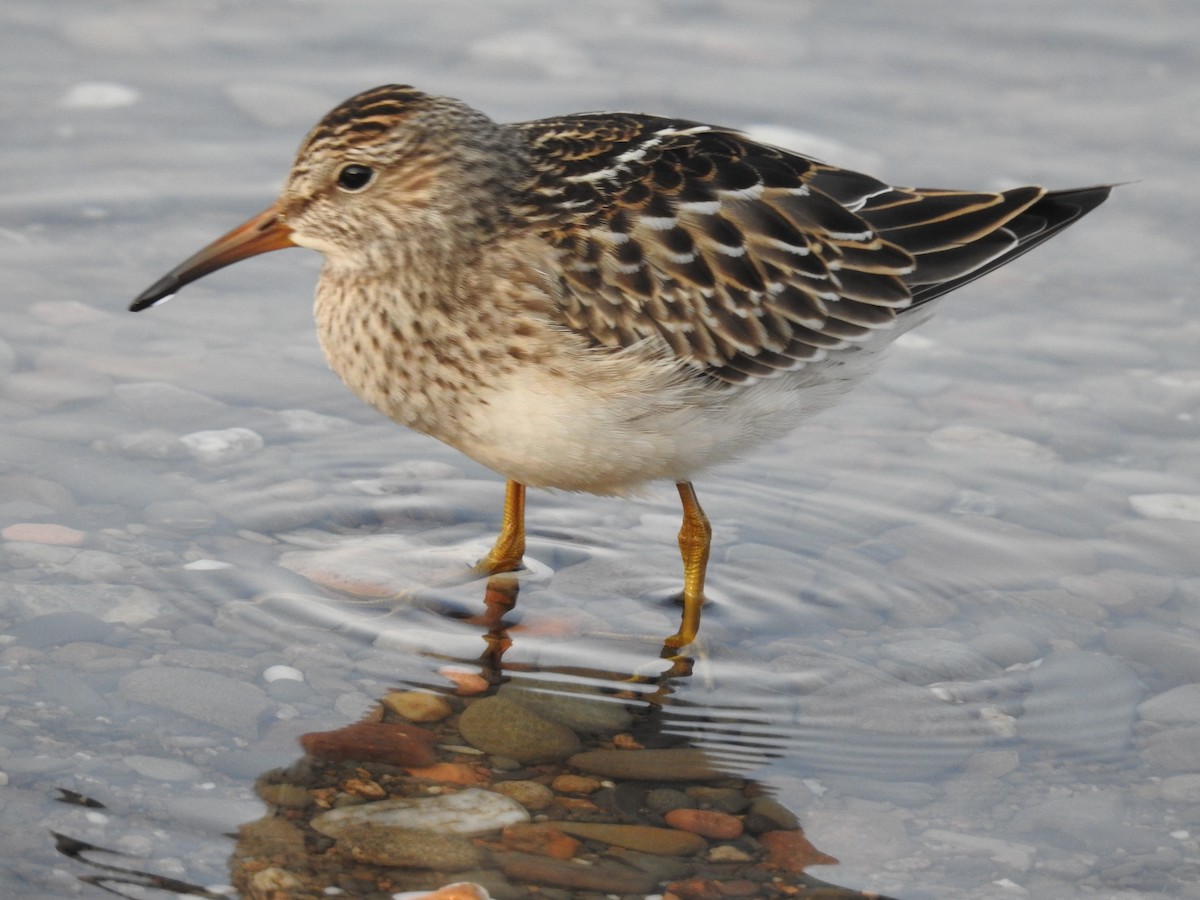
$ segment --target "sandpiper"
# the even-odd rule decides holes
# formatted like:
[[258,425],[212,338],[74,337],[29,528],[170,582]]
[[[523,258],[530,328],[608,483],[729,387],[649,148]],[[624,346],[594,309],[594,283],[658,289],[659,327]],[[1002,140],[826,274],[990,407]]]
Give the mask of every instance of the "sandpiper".
[[692,642],[699,622],[712,529],[691,488],[694,475],[788,433],[805,417],[828,406],[875,367],[882,348],[925,317],[930,301],[1008,262],[1062,230],[1105,200],[1110,186],[1054,191],[1031,185],[1000,192],[902,188],[783,149],[758,143],[734,129],[641,114],[589,113],[502,125],[458,100],[390,84],[353,96],[326,115],[304,140],[280,196],[271,206],[189,258],[140,295],[130,308],[143,310],[207,273],[256,254],[292,246],[315,249],[325,256],[314,303],[319,339],[330,364],[355,394],[395,421],[436,437],[507,478],[501,535],[476,569],[490,574],[520,568],[523,555],[525,486],[625,495],[661,478],[676,482],[682,503],[683,618],[669,648]]

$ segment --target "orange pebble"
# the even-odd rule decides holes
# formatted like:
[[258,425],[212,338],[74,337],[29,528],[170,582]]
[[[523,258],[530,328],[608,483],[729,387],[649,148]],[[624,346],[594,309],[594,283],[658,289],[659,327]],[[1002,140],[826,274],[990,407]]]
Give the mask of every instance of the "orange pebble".
[[444,667],[437,672],[439,674],[456,685],[456,693],[463,696],[469,696],[485,692],[489,689],[489,684],[483,676],[475,672],[453,667]]
[[767,852],[767,858],[765,862],[768,867],[791,873],[799,873],[811,865],[830,865],[837,864],[838,860],[820,851],[807,840],[802,830],[781,831],[769,832],[759,835],[759,841]]
[[559,831],[550,825],[538,823],[520,823],[507,826],[502,831],[501,840],[505,847],[521,852],[541,855],[562,860],[573,859],[582,846],[582,842]]
[[739,837],[743,831],[743,825],[741,820],[729,814],[716,811],[681,808],[670,811],[664,815],[665,822],[674,828],[718,840],[729,840]]
[[476,785],[488,783],[488,776],[484,771],[477,767],[459,763],[440,762],[430,766],[422,767],[406,767],[405,771],[413,777],[451,784]]

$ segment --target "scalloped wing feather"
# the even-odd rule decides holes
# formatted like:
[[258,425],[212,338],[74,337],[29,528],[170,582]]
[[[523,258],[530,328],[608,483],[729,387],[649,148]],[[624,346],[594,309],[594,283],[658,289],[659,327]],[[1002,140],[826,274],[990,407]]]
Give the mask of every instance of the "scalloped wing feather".
[[901,311],[946,292],[1022,253],[1103,200],[1103,195],[1062,224],[1025,212],[1048,196],[1043,188],[1027,187],[1001,193],[895,188],[866,175],[837,168],[785,150],[756,143],[740,133],[690,122],[627,114],[586,114],[514,125],[527,142],[536,176],[525,188],[525,215],[558,253],[563,274],[563,322],[603,347],[626,347],[648,339],[661,341],[682,361],[723,381],[743,382],[802,367],[890,328]]

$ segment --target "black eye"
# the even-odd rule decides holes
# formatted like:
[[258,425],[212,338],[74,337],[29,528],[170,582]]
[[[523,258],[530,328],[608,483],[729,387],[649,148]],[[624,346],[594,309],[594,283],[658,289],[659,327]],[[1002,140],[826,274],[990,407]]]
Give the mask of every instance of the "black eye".
[[348,192],[358,192],[367,187],[373,179],[375,173],[373,169],[367,166],[356,164],[351,164],[342,168],[337,177],[337,186]]

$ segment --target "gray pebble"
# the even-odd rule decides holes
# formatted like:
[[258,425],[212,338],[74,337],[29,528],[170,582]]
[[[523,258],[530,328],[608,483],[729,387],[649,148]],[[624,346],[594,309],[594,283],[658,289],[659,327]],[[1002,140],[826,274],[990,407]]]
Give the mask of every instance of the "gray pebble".
[[201,769],[185,761],[142,755],[129,755],[122,757],[122,762],[140,776],[160,781],[175,782],[195,782],[202,779],[203,773]]
[[154,428],[173,428],[179,431],[193,431],[200,427],[215,427],[227,423],[230,410],[227,405],[210,397],[164,382],[140,382],[119,385],[114,389],[112,401],[117,408],[115,415],[118,421],[139,420]]
[[97,450],[114,453],[133,459],[151,459],[160,460],[177,459],[187,456],[187,451],[176,433],[162,429],[149,429],[119,435],[95,442],[94,446]]
[[1189,773],[1187,774],[1174,775],[1163,779],[1159,786],[1160,797],[1167,803],[1200,804],[1200,774]]
[[[1200,724],[1200,682],[1178,686],[1143,701],[1136,709],[1142,720],[1165,724]],[[1198,755],[1198,765],[1200,765],[1200,755]]]
[[159,707],[226,730],[243,737],[254,737],[258,734],[259,721],[270,705],[266,694],[257,686],[212,672],[168,666],[155,666],[136,670],[122,677],[119,687],[123,695],[130,701]]
[[1042,665],[1029,672],[1030,693],[1024,703],[1024,712],[1018,722],[1019,734],[1029,742],[1065,755],[1094,759],[1121,758],[1131,741],[1135,706],[1143,695],[1143,686],[1128,666],[1110,656],[1094,652],[1060,651],[1047,656]]
[[193,432],[182,436],[180,440],[189,453],[199,461],[208,465],[220,465],[240,460],[252,455],[263,449],[265,442],[261,436],[248,428],[240,427],[233,427],[228,429]]
[[112,711],[106,699],[74,671],[68,669],[55,667],[46,667],[38,670],[38,686],[47,698],[64,706],[80,716],[90,719],[107,715]]
[[465,708],[459,719],[459,728],[464,740],[485,752],[511,757],[523,763],[539,763],[564,759],[579,751],[580,745],[577,736],[565,726],[542,717],[528,708],[503,697],[493,696],[475,701]]
[[546,719],[565,726],[578,733],[610,734],[627,729],[632,721],[632,715],[624,702],[606,695],[597,688],[589,685],[566,682],[539,681],[534,679],[522,679],[501,686],[496,695],[512,700]]
[[1146,738],[1141,748],[1140,757],[1154,771],[1170,773],[1194,773],[1200,763],[1200,725],[1190,727],[1178,727],[1153,734]]
[[89,614],[82,612],[54,612],[34,617],[9,628],[8,633],[27,646],[40,649],[80,641],[103,643],[110,639],[113,630],[112,626]]
[[881,661],[880,668],[905,681],[916,684],[928,684],[941,681],[967,681],[986,680],[999,674],[1000,667],[966,644],[938,638],[920,638],[886,644],[883,649],[885,660]]
[[207,504],[194,500],[172,500],[153,503],[145,507],[143,514],[144,522],[186,532],[196,532],[206,530],[216,523],[218,518],[216,514]]
[[1106,648],[1115,654],[1145,665],[1162,677],[1164,688],[1181,684],[1200,683],[1200,640],[1187,634],[1173,632],[1159,626],[1136,626],[1109,631],[1105,636],[1104,643]]
[[997,631],[990,627],[988,631],[972,639],[969,643],[970,647],[999,666],[1005,668],[1017,664],[1031,662],[1039,656],[1038,646],[1034,641],[1024,636],[1005,631]]
[[682,791],[665,788],[659,788],[648,791],[644,800],[645,806],[656,813],[664,813],[674,809],[687,808],[694,808],[698,806],[697,802]]
[[13,401],[40,411],[49,411],[65,405],[98,400],[107,396],[111,388],[110,379],[98,373],[78,371],[51,370],[18,371],[7,377],[5,387],[7,396]]

